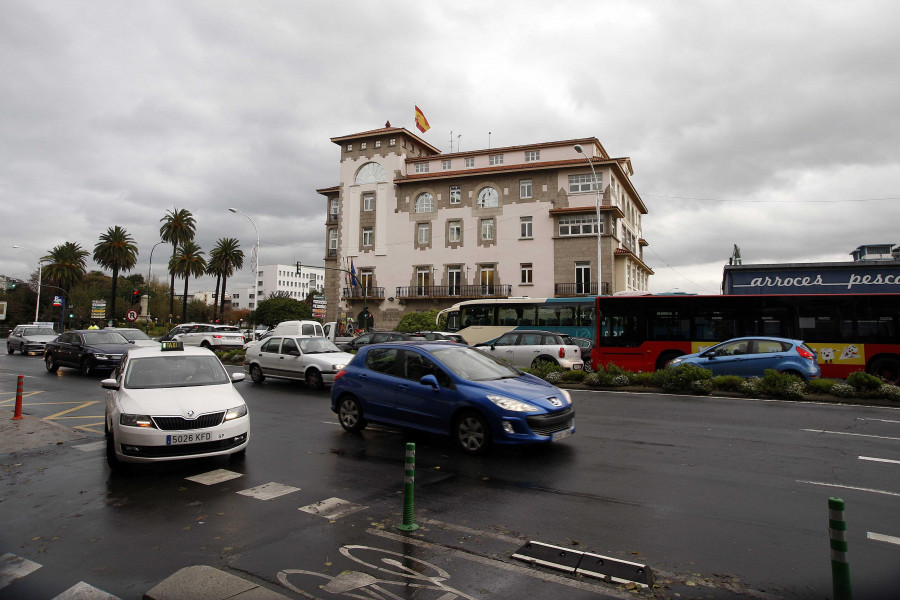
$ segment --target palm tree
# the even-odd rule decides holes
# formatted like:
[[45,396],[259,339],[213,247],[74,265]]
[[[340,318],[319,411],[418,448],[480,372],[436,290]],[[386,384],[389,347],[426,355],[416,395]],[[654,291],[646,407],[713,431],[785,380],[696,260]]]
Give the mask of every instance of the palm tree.
[[134,241],[124,228],[117,226],[109,227],[105,233],[100,236],[99,241],[94,247],[93,260],[102,267],[112,270],[112,283],[110,317],[115,320],[116,316],[115,306],[116,302],[117,279],[120,271],[127,272],[134,268],[137,262],[138,249]]
[[[233,238],[220,238],[217,242],[216,246],[210,253],[211,260],[209,264],[209,274],[213,274],[217,275],[216,296],[219,300],[220,308],[219,312],[224,316],[225,294],[227,278],[243,267],[244,253],[240,248],[238,240]],[[219,295],[219,280],[221,277],[221,295]]]
[[[170,242],[173,246],[172,260],[170,258],[170,266],[175,257],[177,247],[184,242],[193,241],[196,229],[195,220],[191,212],[186,209],[181,209],[173,208],[160,220],[163,224],[160,229],[160,235],[161,241]],[[175,272],[170,268],[171,279],[170,286],[170,314],[174,314],[174,292]]]
[[66,242],[55,247],[45,256],[40,260],[46,263],[43,269],[44,276],[53,281],[68,294],[71,286],[81,281],[86,271],[86,258],[91,254],[80,247],[79,243]]
[[179,246],[169,263],[169,268],[172,273],[184,278],[185,282],[183,299],[182,314],[182,321],[186,319],[188,288],[189,277],[193,276],[196,278],[202,276],[206,270],[206,261],[201,250],[200,246],[192,241],[186,241]]

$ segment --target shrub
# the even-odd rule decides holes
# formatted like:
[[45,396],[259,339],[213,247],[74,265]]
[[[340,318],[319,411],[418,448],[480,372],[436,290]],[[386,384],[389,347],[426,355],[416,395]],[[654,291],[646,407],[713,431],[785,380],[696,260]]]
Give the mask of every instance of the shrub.
[[648,387],[656,387],[656,375],[652,372],[639,372],[630,374],[631,384],[634,385]]
[[837,382],[835,379],[812,379],[807,385],[811,393],[818,394],[827,394],[831,393],[832,388]]
[[568,370],[563,373],[561,379],[564,382],[576,383],[580,383],[584,381],[588,373],[582,370]]
[[618,387],[627,386],[631,383],[630,379],[628,375],[624,373],[620,373],[618,374],[612,375],[612,385]]
[[587,374],[585,378],[584,383],[589,386],[594,387],[600,386],[598,372],[593,372]]
[[804,382],[798,379],[798,380],[787,383],[789,384],[781,391],[781,397],[793,400],[802,400],[805,396],[806,386]]
[[744,394],[752,396],[762,394],[762,379],[759,377],[753,376],[741,383],[740,390]]
[[547,377],[549,373],[554,372],[561,373],[565,370],[554,363],[549,361],[539,361],[531,368],[524,371],[538,377],[550,381]]
[[847,398],[851,398],[856,396],[856,389],[852,386],[845,383],[838,382],[833,385],[830,391],[831,394],[838,397]]
[[678,366],[673,369],[666,369],[656,372],[657,376],[656,380],[659,387],[671,392],[686,392],[691,391],[691,386],[692,382],[702,380],[708,380],[712,378],[712,371],[696,366],[687,364]]
[[884,398],[895,401],[900,401],[900,387],[895,385],[887,384],[883,384],[878,390],[878,396]]
[[690,389],[691,393],[698,395],[709,395],[713,388],[712,379],[699,379],[690,382]]
[[846,379],[846,383],[859,391],[874,391],[879,389],[883,383],[878,377],[868,374],[863,371],[857,371],[850,374]]
[[545,374],[544,378],[548,383],[556,384],[561,382],[563,373],[561,371],[553,370],[555,371],[550,371]]
[[741,387],[745,380],[742,377],[734,375],[724,375],[711,378],[712,389],[723,391],[736,392],[740,391]]
[[[761,382],[761,391],[766,395],[777,398],[791,398],[796,399],[797,387],[795,384],[799,383],[800,389],[805,389],[805,382],[798,376],[779,372],[773,369],[766,369]],[[800,395],[802,398],[802,391]]]

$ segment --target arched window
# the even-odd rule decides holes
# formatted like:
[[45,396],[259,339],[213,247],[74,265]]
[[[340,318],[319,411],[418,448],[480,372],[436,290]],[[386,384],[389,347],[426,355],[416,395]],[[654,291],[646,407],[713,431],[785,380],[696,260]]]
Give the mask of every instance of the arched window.
[[479,208],[493,208],[499,206],[499,196],[497,192],[494,188],[488,186],[479,191],[477,204]]
[[416,197],[414,209],[416,213],[422,213],[433,212],[434,208],[434,203],[433,196],[427,192],[423,192]]
[[387,182],[387,176],[385,171],[381,165],[375,162],[370,162],[363,165],[358,171],[355,180],[356,184]]

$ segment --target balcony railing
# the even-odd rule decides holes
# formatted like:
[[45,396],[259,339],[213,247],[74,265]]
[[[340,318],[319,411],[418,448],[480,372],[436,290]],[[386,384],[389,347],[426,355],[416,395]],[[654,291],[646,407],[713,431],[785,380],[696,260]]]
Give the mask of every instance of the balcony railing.
[[397,286],[396,291],[397,298],[404,299],[427,299],[450,298],[505,298],[510,296],[512,291],[512,285],[446,285],[444,286]]
[[346,287],[342,289],[342,297],[347,299],[382,300],[385,298],[385,287],[367,287],[369,288],[356,287],[348,288]]
[[[593,295],[597,295],[597,282],[589,283],[556,283],[554,292],[556,297],[575,297]],[[604,281],[603,288],[605,293],[609,294],[609,283]]]

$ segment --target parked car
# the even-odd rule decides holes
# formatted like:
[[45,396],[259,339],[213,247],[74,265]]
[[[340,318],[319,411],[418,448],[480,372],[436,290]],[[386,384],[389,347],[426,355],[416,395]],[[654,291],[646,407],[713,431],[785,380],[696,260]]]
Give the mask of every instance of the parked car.
[[125,352],[135,347],[124,337],[115,331],[97,330],[76,330],[62,333],[54,340],[46,344],[44,351],[45,366],[48,372],[56,372],[60,365],[80,369],[83,375],[91,375],[96,371],[111,370],[117,367]]
[[820,377],[820,369],[815,351],[800,340],[772,337],[743,337],[728,340],[697,353],[684,355],[676,358],[668,364],[666,368],[674,368],[680,365],[691,364],[710,370],[715,375],[738,375],[744,377],[758,376],[762,377],[766,369],[773,369],[779,372],[797,375],[806,381]]
[[8,354],[12,354],[18,350],[21,354],[26,355],[33,352],[42,353],[45,347],[47,342],[51,341],[56,338],[58,334],[50,327],[35,325],[18,325],[10,333],[7,339],[7,350]]
[[369,332],[359,335],[348,342],[338,347],[344,351],[355,351],[366,345],[374,343],[380,343],[392,341],[425,341],[424,337],[419,335],[392,331],[386,332]]
[[558,441],[575,432],[574,411],[569,394],[537,377],[527,374],[470,346],[445,342],[400,342],[366,345],[337,376],[331,390],[331,406],[343,428],[350,432],[359,432],[370,422],[449,435],[465,453],[481,454],[492,444],[531,444]]
[[244,373],[229,374],[213,352],[200,348],[187,348],[178,342],[167,341],[152,347],[132,347],[110,378],[102,380],[101,385],[106,391],[105,404],[105,421],[107,460],[110,468],[119,469],[126,463],[144,463],[226,455],[243,457],[249,442],[250,419],[247,405],[232,383],[244,380]]
[[[272,336],[274,334],[273,330],[267,330],[257,339],[252,339],[245,342],[243,346],[244,350],[247,350]],[[249,339],[245,334],[245,340]]]
[[184,346],[197,346],[214,350],[222,350],[241,349],[244,345],[244,336],[237,326],[209,324],[196,324],[188,330],[175,335],[172,339],[183,342]]
[[463,336],[457,333],[438,331],[421,331],[414,334],[424,337],[427,341],[449,341],[457,343],[468,344],[468,343]]
[[196,327],[200,325],[196,323],[184,323],[174,327],[165,334],[158,339],[158,341],[166,341],[175,339],[175,336],[185,333],[192,330],[195,326]]
[[543,362],[551,363],[566,369],[583,369],[584,363],[581,356],[581,348],[576,344],[572,343],[568,336],[551,332],[535,330],[513,330],[502,335],[493,341],[475,345],[480,349],[519,368],[525,369],[532,368]]
[[259,342],[246,351],[244,362],[244,368],[254,383],[262,383],[266,377],[271,377],[305,381],[310,388],[320,389],[326,384],[332,384],[336,373],[345,367],[352,359],[354,355],[340,351],[331,341],[324,337],[283,336],[274,335],[267,340]]
[[562,336],[564,341],[568,342],[568,340],[577,345],[578,345],[581,350],[581,355],[584,365],[585,370],[592,370],[591,351],[594,346],[594,341],[589,338],[566,336]]
[[111,328],[107,327],[102,331],[112,331],[120,333],[124,337],[135,345],[138,346],[158,346],[159,342],[151,338],[144,332],[136,328],[118,328],[120,327]]

